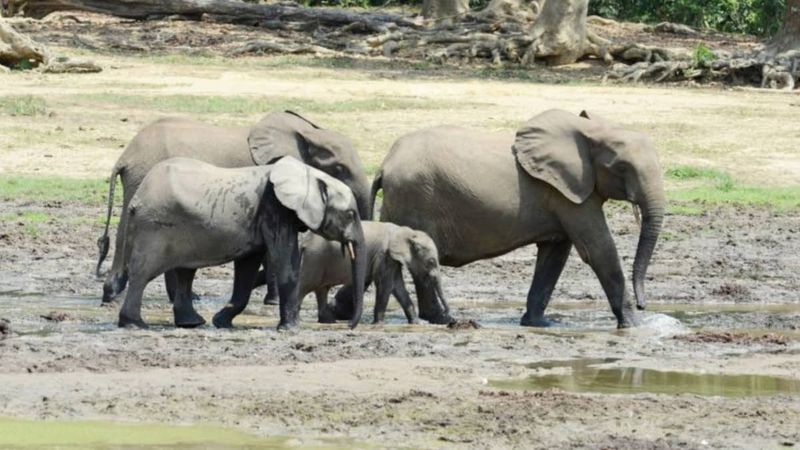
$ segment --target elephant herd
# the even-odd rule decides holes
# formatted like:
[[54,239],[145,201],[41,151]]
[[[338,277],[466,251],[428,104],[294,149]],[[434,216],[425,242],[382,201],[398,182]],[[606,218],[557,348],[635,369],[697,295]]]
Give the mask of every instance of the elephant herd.
[[[268,284],[267,304],[278,297],[281,330],[297,326],[301,299],[312,291],[317,297],[319,322],[349,321],[351,328],[360,322],[365,287],[376,284],[374,321],[382,322],[390,295],[397,297],[410,324],[421,318],[435,324],[452,322],[440,277],[439,264],[458,267],[533,243],[539,247],[522,326],[548,326],[544,312],[573,246],[598,277],[620,329],[636,323],[619,256],[602,208],[607,199],[626,200],[641,210],[641,229],[633,266],[633,284],[637,307],[645,307],[644,279],[664,219],[665,199],[657,151],[648,137],[585,111],[578,115],[554,108],[532,117],[513,135],[477,131],[451,126],[430,127],[404,135],[395,142],[370,185],[362,164],[349,138],[321,127],[292,112],[272,112],[252,127],[226,128],[178,118],[161,119],[140,130],[115,164],[110,181],[107,220],[103,236],[99,240],[98,276],[110,246],[108,234],[117,176],[123,185],[123,202],[112,265],[104,283],[103,301],[108,303],[128,287],[119,315],[119,326],[147,327],[140,313],[144,286],[163,273],[176,327],[197,327],[206,322],[193,308],[192,283],[197,269],[234,261],[234,289],[230,300],[212,319],[216,327],[232,327],[232,320],[245,309],[255,285]],[[410,272],[417,297],[418,314],[403,281],[403,266]],[[384,192],[379,222],[371,222],[378,192]],[[341,285],[332,305],[327,301],[330,288]]]

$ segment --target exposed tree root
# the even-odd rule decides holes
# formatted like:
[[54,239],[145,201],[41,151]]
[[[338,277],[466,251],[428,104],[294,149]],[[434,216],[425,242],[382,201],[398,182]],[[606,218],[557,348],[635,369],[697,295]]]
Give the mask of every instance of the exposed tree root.
[[800,72],[800,51],[792,51],[774,55],[762,51],[747,55],[732,55],[722,52],[715,52],[705,58],[699,58],[688,52],[678,52],[668,49],[648,47],[634,44],[612,49],[611,54],[617,60],[622,62],[613,65],[605,76],[604,80],[618,80],[624,82],[652,81],[656,82],[697,80],[705,82],[718,81],[734,85],[754,85],[766,88],[793,90]]
[[99,66],[88,60],[71,59],[64,57],[54,57],[45,46],[16,31],[4,20],[0,18],[0,67],[4,73],[13,68],[29,69],[36,68],[49,73],[79,73],[98,72],[102,70]]

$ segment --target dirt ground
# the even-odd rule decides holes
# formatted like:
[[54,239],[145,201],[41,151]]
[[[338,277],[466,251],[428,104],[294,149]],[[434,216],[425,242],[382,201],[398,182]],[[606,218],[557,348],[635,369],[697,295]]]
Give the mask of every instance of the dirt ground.
[[[443,284],[455,316],[482,324],[478,330],[450,330],[443,326],[402,324],[402,312],[394,302],[386,325],[372,326],[369,308],[363,324],[352,332],[343,325],[314,325],[314,301],[305,301],[300,331],[278,334],[276,307],[260,305],[260,289],[233,331],[174,329],[160,280],[147,287],[144,317],[153,327],[146,331],[117,330],[115,308],[100,308],[101,282],[92,275],[103,211],[101,191],[90,202],[6,197],[0,204],[0,317],[8,320],[12,331],[0,337],[0,417],[63,421],[69,420],[222,425],[260,436],[289,436],[294,447],[441,448],[771,448],[800,446],[800,212],[757,207],[692,205],[701,212],[669,214],[648,277],[649,311],[642,314],[643,327],[618,332],[597,279],[574,253],[555,291],[549,315],[564,325],[543,330],[518,327],[537,252],[534,246],[459,269],[445,268]],[[38,117],[0,115],[0,176],[24,175],[99,179],[107,176],[122,148],[142,125],[164,115],[183,114],[226,125],[252,123],[265,113],[247,102],[256,97],[266,105],[305,105],[314,119],[352,136],[369,170],[376,168],[393,140],[414,128],[446,122],[511,133],[522,120],[545,108],[590,109],[651,134],[659,146],[664,167],[688,164],[724,170],[747,185],[782,187],[800,183],[800,158],[796,146],[797,95],[701,88],[605,86],[591,81],[549,84],[483,78],[459,73],[426,75],[393,67],[344,67],[288,58],[222,58],[113,54],[89,52],[106,70],[96,75],[57,76],[26,73],[0,74],[0,96],[33,95],[46,99],[46,112]],[[749,389],[774,382],[754,377],[777,376],[786,392],[768,396],[700,395],[676,382],[668,393],[611,393],[564,383],[558,387],[536,388],[516,382],[546,376],[567,376],[578,369],[535,365],[538,361],[598,359],[595,367],[711,375],[746,375]],[[195,288],[202,297],[197,308],[207,319],[224,303],[232,285],[230,266],[200,270]],[[612,204],[607,209],[625,267],[632,263],[638,228],[627,206]],[[102,36],[72,31],[62,35],[96,43]],[[41,37],[72,26],[66,22],[58,29],[37,25]],[[31,232],[25,214],[46,216]],[[65,38],[52,39],[65,52],[76,52]],[[685,187],[668,179],[669,190]],[[563,78],[581,65],[557,73]]]

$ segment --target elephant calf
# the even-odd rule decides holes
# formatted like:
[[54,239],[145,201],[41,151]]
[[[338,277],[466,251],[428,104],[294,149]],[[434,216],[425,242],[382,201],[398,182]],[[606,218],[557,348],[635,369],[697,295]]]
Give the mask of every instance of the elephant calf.
[[[394,294],[401,305],[409,323],[417,323],[417,313],[403,282],[402,267],[407,267],[418,286],[428,290],[439,299],[446,314],[450,310],[442,293],[439,273],[438,252],[432,239],[423,232],[390,223],[363,221],[363,226],[367,264],[367,285],[374,281],[376,288],[376,297],[374,313],[374,323],[382,323],[390,295]],[[301,301],[309,292],[314,292],[317,299],[319,323],[332,323],[337,319],[327,301],[328,293],[331,287],[351,283],[351,268],[344,256],[343,250],[337,242],[329,241],[320,236],[309,233],[301,239],[302,259],[299,286],[299,297]]]

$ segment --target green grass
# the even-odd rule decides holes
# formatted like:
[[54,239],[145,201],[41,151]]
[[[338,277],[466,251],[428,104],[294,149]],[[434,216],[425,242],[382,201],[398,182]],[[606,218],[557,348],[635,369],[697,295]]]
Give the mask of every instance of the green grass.
[[[670,212],[675,214],[692,215],[704,214],[710,207],[725,205],[734,205],[766,207],[779,211],[788,211],[800,209],[800,186],[792,187],[769,187],[747,186],[738,184],[728,172],[713,168],[682,165],[669,168],[666,172],[666,177],[679,182],[678,187],[671,190],[667,193],[671,203]],[[690,183],[688,187],[680,187],[683,182]]]
[[800,186],[771,188],[767,187],[743,186],[734,184],[729,188],[724,190],[714,186],[705,186],[693,188],[675,190],[668,192],[668,198],[672,201],[690,203],[682,206],[684,213],[699,212],[695,207],[729,205],[768,207],[777,211],[784,212],[800,210]]
[[[106,204],[108,185],[104,180],[86,179],[73,179],[69,178],[21,175],[0,175],[0,199],[4,201],[49,201],[77,203],[92,206],[101,206]],[[119,205],[121,201],[121,185],[117,184],[115,204]]]
[[52,219],[52,216],[44,212],[32,211],[28,211],[15,214],[8,214],[0,216],[0,222],[13,223],[21,225],[25,234],[32,237],[37,237],[41,234],[40,224],[46,223]]
[[81,95],[80,100],[86,102],[111,105],[180,113],[213,114],[231,113],[236,114],[253,114],[273,110],[290,110],[321,113],[379,111],[460,108],[479,105],[476,103],[450,102],[394,97],[376,97],[368,99],[341,101],[319,101],[301,98],[285,97],[223,96],[183,95],[130,95],[107,93],[97,94]]
[[0,96],[0,110],[5,114],[13,116],[32,116],[45,115],[47,112],[47,102],[42,98],[37,96],[27,95],[16,96]]

